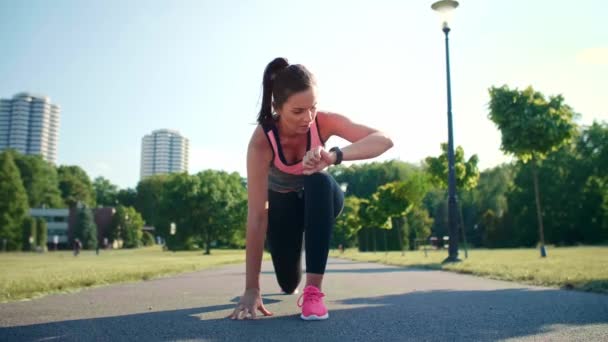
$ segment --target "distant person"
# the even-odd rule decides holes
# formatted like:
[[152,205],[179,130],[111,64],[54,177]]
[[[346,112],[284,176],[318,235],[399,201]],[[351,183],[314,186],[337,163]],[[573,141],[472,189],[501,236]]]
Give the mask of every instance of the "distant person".
[[[353,122],[343,115],[317,110],[317,90],[315,78],[304,66],[297,64],[291,66],[285,58],[277,58],[267,65],[263,78],[263,95],[261,107],[257,120],[258,124],[249,142],[247,158],[248,209],[246,243],[246,282],[245,291],[235,309],[228,317],[233,319],[256,318],[256,309],[266,316],[273,314],[264,307],[261,296],[259,278],[265,238],[267,239],[278,283],[285,294],[296,293],[302,276],[301,261],[303,234],[305,234],[306,268],[306,285],[297,303],[302,309],[301,318],[305,320],[319,320],[328,318],[328,312],[323,301],[322,282],[328,257],[330,238],[335,220],[343,208],[344,195],[338,184],[324,169],[331,165],[338,165],[344,160],[358,160],[376,157],[392,147],[393,143],[386,135],[372,128]],[[325,142],[332,136],[339,136],[352,143],[342,149],[335,147],[325,150]]]
[[74,256],[78,256],[82,247],[82,243],[81,242],[77,237],[74,241]]

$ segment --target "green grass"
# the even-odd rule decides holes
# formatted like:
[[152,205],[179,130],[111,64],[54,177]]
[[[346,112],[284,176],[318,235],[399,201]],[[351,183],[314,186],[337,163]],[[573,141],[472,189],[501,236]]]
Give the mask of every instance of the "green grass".
[[447,256],[447,251],[429,251],[426,258],[423,251],[406,251],[403,257],[400,252],[359,252],[354,249],[347,250],[342,255],[337,251],[331,251],[330,256],[346,258],[351,260],[373,262],[391,265],[428,268],[476,275],[496,279],[514,281],[529,284],[580,290],[602,293],[608,293],[608,247],[563,247],[563,248],[547,248],[548,257],[544,259],[540,257],[538,249],[477,249],[469,251],[468,259],[464,259],[464,250],[459,250],[459,257],[463,262],[443,265],[441,263]]
[[[75,291],[82,288],[124,282],[145,280],[245,261],[245,250],[212,250],[212,255],[206,257],[201,251],[189,252],[163,252],[158,246],[133,250],[105,250],[98,256],[92,251],[83,251],[79,257],[74,257],[69,251],[49,252],[44,254],[28,253],[0,253],[0,302],[34,298],[51,293]],[[537,249],[504,249],[488,250],[478,249],[469,251],[469,258],[464,260],[464,252],[460,250],[461,263],[442,265],[441,261],[447,256],[447,251],[429,251],[427,258],[422,251],[406,251],[403,257],[400,252],[361,253],[351,248],[342,255],[333,249],[329,256],[361,261],[376,262],[393,265],[438,269],[530,284],[565,288],[604,293],[608,293],[608,247],[574,247],[570,248],[548,248],[548,258],[542,260]],[[269,260],[269,255],[265,254],[265,260]]]
[[226,264],[241,263],[245,261],[245,250],[212,250],[211,255],[203,255],[202,251],[184,252],[163,252],[159,246],[130,250],[102,250],[99,256],[93,251],[83,251],[78,257],[74,257],[70,251],[49,252],[44,254],[30,253],[0,253],[0,302],[39,297],[51,293],[68,292],[87,287],[105,285],[115,283],[146,280],[163,276],[209,268]]

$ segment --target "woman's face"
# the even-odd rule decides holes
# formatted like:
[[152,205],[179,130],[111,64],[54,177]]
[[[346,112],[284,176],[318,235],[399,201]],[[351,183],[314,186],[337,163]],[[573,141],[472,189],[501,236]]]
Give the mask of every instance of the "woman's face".
[[275,108],[276,112],[280,115],[280,121],[283,129],[290,133],[301,134],[306,134],[315,119],[317,114],[316,103],[316,87],[314,86],[306,90],[292,94],[282,106],[281,108]]

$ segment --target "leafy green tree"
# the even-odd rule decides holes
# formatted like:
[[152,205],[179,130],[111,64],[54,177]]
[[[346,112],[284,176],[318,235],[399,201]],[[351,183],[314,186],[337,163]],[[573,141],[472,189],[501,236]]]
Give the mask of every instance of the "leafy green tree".
[[[164,190],[170,179],[176,181],[175,177],[180,177],[184,174],[173,174],[169,175],[165,174],[161,174],[145,178],[138,183],[135,193],[135,208],[142,216],[144,220],[148,225],[152,225],[158,228],[168,225],[166,217],[170,212],[163,212],[163,208],[161,208],[163,201]],[[133,193],[123,193],[121,196],[124,202],[130,202],[130,199]],[[168,227],[166,230],[168,233]]]
[[136,189],[128,188],[126,189],[121,189],[117,192],[116,197],[117,201],[117,205],[122,205],[128,207],[136,207],[137,195]]
[[118,190],[117,186],[113,184],[107,179],[101,176],[98,177],[93,180],[93,188],[95,192],[97,205],[109,207],[115,206],[117,201]]
[[8,150],[0,153],[0,195],[0,234],[0,241],[6,239],[6,245],[8,250],[16,250],[22,248],[22,225],[28,210],[28,202],[27,195],[22,182],[19,171],[14,160],[14,152]]
[[535,194],[541,256],[546,257],[545,243],[540,194],[538,183],[538,165],[549,154],[568,142],[572,137],[575,131],[573,120],[575,114],[571,107],[565,104],[562,95],[552,96],[547,99],[540,93],[529,87],[522,91],[503,86],[499,88],[493,87],[489,89],[490,97],[490,107],[489,118],[494,122],[501,132],[502,136],[501,149],[505,152],[514,155],[523,162],[531,161]]
[[16,152],[15,159],[15,163],[19,169],[24,187],[27,193],[29,206],[32,208],[39,208],[44,206],[52,208],[58,208],[65,207],[58,186],[58,176],[55,167],[50,163],[46,161],[39,155],[24,155]]
[[142,229],[144,224],[143,218],[135,208],[131,207],[126,207],[119,205],[116,210],[112,219],[111,228],[109,234],[111,241],[119,240],[122,241],[122,247],[127,248],[137,248],[141,246],[143,231]]
[[45,219],[41,217],[39,217],[36,221],[36,245],[42,248],[42,251],[46,251],[47,249],[48,234],[47,223]]
[[359,251],[376,251],[375,230],[373,226],[373,222],[370,216],[371,210],[371,201],[367,199],[361,198],[359,204],[359,219],[361,224],[361,228],[358,235],[359,245]]
[[[456,187],[458,191],[469,190],[476,186],[479,176],[478,164],[479,160],[477,155],[475,154],[465,161],[464,149],[460,146],[458,146],[455,151],[454,158],[454,168],[456,183]],[[425,159],[426,169],[432,181],[439,186],[446,189],[448,185],[448,157],[447,153],[448,145],[442,142],[441,147],[442,152],[440,156],[436,157],[428,157]]]
[[[194,249],[196,244],[195,239],[195,235],[192,224],[193,208],[196,204],[196,197],[199,179],[184,173],[175,173],[168,176],[163,182],[158,190],[160,202],[157,215],[154,223],[157,233],[165,239],[166,243],[170,250],[185,249]],[[173,235],[170,229],[171,224],[175,224],[176,229]],[[138,185],[138,198],[141,192]]]
[[89,208],[85,206],[78,208],[76,223],[74,230],[74,238],[78,238],[82,243],[84,249],[95,249],[97,246],[97,226],[94,220],[93,211]]
[[414,250],[416,245],[416,241],[424,240],[425,241],[430,237],[431,233],[431,228],[433,223],[433,219],[429,215],[428,211],[422,207],[418,206],[415,206],[408,212],[406,217],[408,225],[409,237],[409,246],[411,250]]
[[142,234],[141,244],[144,246],[151,246],[155,244],[155,240],[153,235],[150,232],[146,231]]
[[[475,154],[466,161],[464,150],[460,145],[455,149],[454,160],[454,167],[456,184],[457,200],[457,205],[458,209],[457,216],[459,218],[458,223],[465,245],[465,254],[467,241],[462,204],[462,199],[467,192],[474,188],[477,184],[479,177],[478,163],[479,159]],[[438,186],[444,189],[448,188],[448,146],[445,142],[441,144],[442,154],[438,157],[428,157],[425,159],[426,169],[432,181]]]
[[514,185],[514,179],[517,168],[511,164],[504,164],[481,172],[477,187],[471,191],[471,205],[474,211],[474,217],[472,224],[475,227],[473,232],[472,241],[473,245],[489,247],[513,246],[513,237],[508,230],[510,225],[505,225],[504,222],[509,219],[509,214],[508,197]]
[[[229,232],[227,233],[228,237],[221,240],[225,240],[225,244],[233,248],[244,248],[246,245],[246,221],[248,206],[247,199],[243,198],[240,202],[238,202],[231,208],[233,223],[228,224],[231,227]],[[241,182],[241,185],[245,188],[245,183]]]
[[246,223],[246,213],[243,209],[243,204],[246,200],[246,190],[242,185],[240,176],[236,173],[229,174],[222,171],[207,170],[194,175],[200,179],[198,192],[196,197],[200,205],[194,208],[194,220],[193,225],[196,233],[198,233],[205,245],[205,254],[210,254],[211,241],[221,239],[233,235],[235,230],[244,230]]
[[354,196],[346,196],[344,203],[344,207],[341,214],[337,217],[335,227],[333,232],[331,245],[335,248],[341,243],[344,247],[344,248],[352,246],[356,241],[355,239],[359,231],[362,227],[360,218],[359,217],[360,199]]
[[[37,234],[36,219],[30,216],[26,216],[23,221],[23,227],[22,246],[22,250],[29,251],[33,251],[35,247],[37,239],[36,234]],[[30,244],[30,238],[32,242]]]
[[68,166],[62,165],[57,169],[59,181],[59,186],[64,203],[69,207],[75,207],[79,202],[90,207],[95,207],[95,193],[89,177],[83,169],[78,166]]
[[[236,172],[231,174],[221,171],[207,170],[191,176],[184,174],[174,174],[169,177],[164,187],[161,212],[165,222],[160,230],[165,236],[170,249],[181,248],[195,248],[198,242],[205,246],[205,254],[210,254],[211,244],[222,241],[228,242],[235,236],[244,236],[246,216],[246,191],[241,178]],[[177,225],[176,234],[167,236],[167,231],[164,227],[169,227],[172,221]]]
[[404,251],[404,240],[410,234],[404,234],[403,230],[404,224],[404,220],[410,211],[416,206],[420,206],[429,186],[429,182],[426,176],[420,172],[410,174],[407,180],[398,182],[391,182],[379,187],[377,191],[373,196],[376,204],[377,212],[380,216],[377,223],[381,223],[387,220],[391,223],[390,228],[396,228],[397,236],[400,250]]
[[348,194],[361,198],[371,199],[371,196],[377,191],[378,187],[387,183],[403,180],[407,179],[412,173],[418,172],[420,168],[412,164],[394,160],[384,162],[376,162],[352,165],[347,167],[342,165],[330,168],[329,171],[339,184],[343,183],[348,184]]
[[583,180],[584,184],[581,198],[579,203],[581,208],[578,225],[581,229],[582,239],[584,243],[596,243],[608,241],[608,171],[608,127],[608,123],[602,123],[594,122],[592,125],[583,130],[576,143],[577,159],[577,165],[574,170],[579,176],[582,172],[583,175],[575,178]]
[[[608,240],[608,233],[604,227],[608,219],[608,213],[603,206],[604,201],[608,194],[606,183],[608,177],[604,171],[598,167],[602,162],[599,158],[604,150],[608,150],[607,139],[601,139],[601,125],[595,124],[577,131],[574,141],[549,154],[537,168],[539,191],[543,192],[543,221],[545,240],[550,243],[558,245],[573,245],[577,243],[596,244]],[[519,163],[514,185],[509,194],[509,207],[514,220],[513,235],[516,239],[515,245],[532,245],[539,240],[535,233],[538,229],[536,214],[531,205],[535,199],[534,190],[528,185],[533,182],[533,167],[528,163]],[[608,137],[608,129],[604,128],[605,134]]]

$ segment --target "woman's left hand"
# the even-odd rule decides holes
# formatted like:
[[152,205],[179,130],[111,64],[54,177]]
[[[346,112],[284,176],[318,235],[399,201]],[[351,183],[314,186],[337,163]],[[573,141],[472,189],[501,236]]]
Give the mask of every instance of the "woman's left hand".
[[321,171],[326,168],[326,167],[335,163],[335,154],[326,151],[320,146],[316,148],[307,152],[303,158],[304,174],[309,175]]

